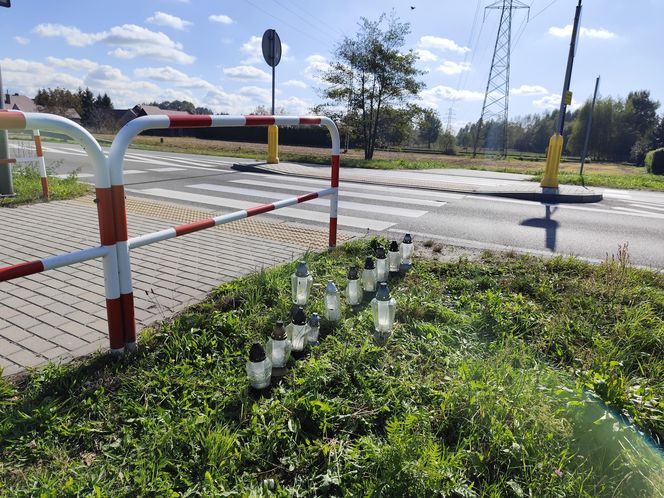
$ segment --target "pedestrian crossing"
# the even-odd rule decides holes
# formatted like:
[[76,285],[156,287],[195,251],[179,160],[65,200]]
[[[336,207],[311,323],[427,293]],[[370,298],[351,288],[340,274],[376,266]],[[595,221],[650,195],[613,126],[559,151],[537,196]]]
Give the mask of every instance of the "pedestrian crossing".
[[[222,210],[237,210],[249,208],[256,205],[285,199],[313,191],[329,188],[329,181],[288,177],[277,177],[277,181],[269,181],[275,175],[252,174],[244,174],[243,177],[223,184],[201,183],[193,183],[178,187],[178,190],[163,188],[128,188],[127,192],[139,195],[198,204]],[[365,188],[374,186],[352,185],[347,188],[344,184],[341,189],[338,207],[338,226],[348,228],[375,231],[383,231],[399,223],[420,218],[436,208],[444,206],[452,198],[463,198],[461,195],[410,190],[408,196],[394,192],[407,189],[381,187],[382,194],[364,192]],[[299,222],[312,222],[327,225],[329,221],[329,198],[319,198],[294,206],[265,213],[266,215],[280,217]]]

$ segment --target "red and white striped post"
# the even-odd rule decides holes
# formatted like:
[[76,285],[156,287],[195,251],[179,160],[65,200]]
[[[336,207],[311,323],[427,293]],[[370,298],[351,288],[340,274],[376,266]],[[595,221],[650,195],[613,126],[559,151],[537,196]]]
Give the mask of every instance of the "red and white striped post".
[[121,353],[124,349],[124,343],[118,272],[117,251],[115,245],[115,231],[109,169],[102,149],[89,132],[72,121],[62,117],[49,114],[0,110],[0,129],[8,130],[13,129],[43,130],[66,134],[78,142],[84,149],[92,161],[95,171],[95,187],[101,246],[80,250],[27,263],[23,263],[0,269],[0,282],[100,257],[103,258],[104,277],[110,347],[112,352]]
[[45,161],[43,155],[43,150],[41,142],[41,138],[39,130],[33,130],[33,136],[36,152],[36,157],[25,157],[4,159],[0,159],[0,164],[11,164],[35,162],[38,162],[38,170],[41,178],[42,194],[43,199],[48,200],[49,195],[47,174],[46,170]]
[[36,128],[33,132],[33,138],[34,140],[37,158],[39,174],[40,174],[42,190],[42,198],[47,201],[49,197],[49,190],[47,173],[46,168],[41,139],[40,131]]
[[[126,124],[117,134],[112,144],[108,158],[113,196],[116,243],[122,310],[124,318],[124,326],[125,348],[130,349],[136,348],[136,330],[134,311],[130,256],[129,250],[172,238],[310,200],[319,197],[330,196],[330,208],[329,245],[333,249],[336,245],[339,172],[340,137],[336,125],[329,117],[255,116],[164,115],[139,117]],[[123,165],[125,153],[131,142],[138,134],[149,129],[213,127],[267,126],[271,125],[287,126],[316,125],[328,127],[332,138],[332,171],[330,188],[269,204],[262,205],[247,209],[133,238],[129,240],[128,235],[124,194]]]

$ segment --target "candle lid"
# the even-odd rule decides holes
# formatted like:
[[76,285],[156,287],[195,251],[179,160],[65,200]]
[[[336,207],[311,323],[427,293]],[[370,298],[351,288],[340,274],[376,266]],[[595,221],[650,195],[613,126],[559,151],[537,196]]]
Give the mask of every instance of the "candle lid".
[[296,273],[295,273],[297,277],[305,277],[309,276],[309,271],[307,265],[305,261],[300,261],[297,266]]
[[380,283],[375,297],[377,301],[388,301],[390,300],[390,296],[389,289],[386,283],[382,282],[383,283]]
[[349,280],[357,280],[359,277],[358,273],[358,269],[357,267],[353,265],[354,266],[349,267],[348,271],[348,275],[347,275]]
[[259,343],[253,343],[250,349],[249,356],[249,360],[254,363],[263,362],[266,358],[266,354],[261,344]]
[[369,256],[369,257],[366,258],[364,266],[364,269],[371,270],[375,269],[373,258]]
[[390,242],[389,251],[392,252],[398,252],[399,248],[398,247],[398,243],[394,240]]
[[293,317],[292,322],[293,324],[298,325],[305,325],[306,323],[306,316],[304,312],[304,309],[300,306],[299,306]]
[[283,321],[280,320],[276,322],[275,327],[271,335],[272,339],[277,340],[283,340],[286,338],[286,334]]
[[408,244],[412,244],[412,238],[410,233],[406,233],[403,240],[403,243]]

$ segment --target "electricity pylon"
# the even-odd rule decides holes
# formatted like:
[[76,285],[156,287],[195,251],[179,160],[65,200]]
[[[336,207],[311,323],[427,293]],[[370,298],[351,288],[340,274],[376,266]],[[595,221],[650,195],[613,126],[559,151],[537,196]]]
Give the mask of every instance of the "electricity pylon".
[[518,0],[499,0],[485,7],[485,16],[487,9],[501,9],[501,17],[495,44],[491,66],[484,99],[481,116],[478,124],[473,147],[473,156],[475,158],[482,126],[485,122],[495,121],[503,123],[502,136],[502,154],[506,157],[507,149],[507,135],[509,100],[510,51],[511,47],[511,35],[513,11],[520,9],[530,9],[529,6]]

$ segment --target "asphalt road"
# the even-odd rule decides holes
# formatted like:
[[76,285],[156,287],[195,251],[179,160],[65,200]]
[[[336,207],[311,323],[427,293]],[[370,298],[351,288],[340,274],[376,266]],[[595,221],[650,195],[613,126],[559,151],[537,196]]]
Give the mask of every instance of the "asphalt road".
[[[509,248],[541,254],[559,253],[601,261],[615,253],[621,244],[628,244],[632,263],[641,266],[664,268],[664,194],[652,192],[605,190],[603,202],[591,204],[570,204],[550,205],[520,200],[426,190],[341,182],[339,228],[355,232],[392,232],[399,234],[409,231],[421,240],[428,239],[469,247],[493,249]],[[126,189],[132,194],[228,212],[324,188],[328,185],[320,180],[236,171],[231,167],[238,162],[251,163],[252,160],[131,150],[125,161]],[[81,181],[91,181],[92,173],[84,152],[78,146],[47,143],[44,148],[48,164],[57,165],[56,175],[78,169]],[[320,200],[266,214],[297,223],[327,224],[327,200]],[[521,180],[518,175],[474,171],[465,173],[456,171],[456,181],[489,183],[495,181],[503,184]],[[438,172],[398,172],[380,171],[380,175],[393,175],[407,181],[409,177],[425,177]]]

